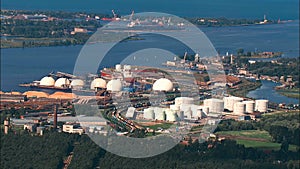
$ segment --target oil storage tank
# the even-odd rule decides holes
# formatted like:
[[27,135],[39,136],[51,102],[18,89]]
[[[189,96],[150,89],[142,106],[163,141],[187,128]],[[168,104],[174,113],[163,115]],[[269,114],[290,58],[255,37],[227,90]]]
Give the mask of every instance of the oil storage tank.
[[154,108],[150,107],[151,108],[144,109],[144,117],[145,119],[149,119],[154,120],[155,118]]
[[242,102],[245,103],[246,109],[245,107],[245,112],[248,113],[253,113],[254,111],[255,106],[255,102],[251,100],[247,101]]
[[226,109],[230,111],[233,111],[234,107],[234,104],[238,102],[242,102],[243,100],[243,98],[232,96],[228,96],[230,97],[225,97],[223,98],[224,102],[224,109]]
[[242,102],[238,102],[234,104],[234,108],[233,113],[237,115],[243,115],[245,113],[246,107],[245,103]]
[[204,100],[204,107],[208,107],[210,113],[220,113],[224,111],[224,101],[220,99],[216,99],[212,98],[213,99],[208,99]]
[[268,102],[270,101],[262,99],[260,100],[256,100],[255,103],[255,110],[259,112],[267,112],[268,108]]
[[173,111],[169,109],[167,109],[166,112],[166,120],[171,122],[175,122],[177,120],[177,116],[176,112]]
[[178,97],[176,98],[175,99],[175,105],[178,105],[179,106],[183,104],[193,104],[194,103],[194,99],[193,98],[185,97]]

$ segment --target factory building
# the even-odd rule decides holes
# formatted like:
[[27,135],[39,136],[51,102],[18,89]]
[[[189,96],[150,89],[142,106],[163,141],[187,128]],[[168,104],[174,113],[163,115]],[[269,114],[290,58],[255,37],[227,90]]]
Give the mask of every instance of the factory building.
[[153,85],[153,90],[156,91],[161,91],[165,92],[172,91],[173,89],[173,84],[169,79],[163,78],[161,78],[156,81],[155,82]]
[[0,94],[0,99],[1,103],[6,102],[23,102],[27,99],[25,95],[19,94],[3,93]]
[[210,113],[220,113],[224,111],[224,101],[219,99],[217,99],[211,98],[213,99],[208,99],[204,100],[204,107],[208,107]]
[[28,123],[24,125],[24,130],[27,130],[31,132],[36,132],[37,126],[37,124],[32,123]]
[[81,127],[80,124],[76,123],[72,123],[70,124],[64,124],[63,127],[63,132],[70,133],[75,133],[80,134],[80,135],[84,133],[84,131]]
[[129,119],[135,119],[136,117],[136,111],[135,110],[137,109],[133,107],[129,107],[126,113],[125,117]]
[[226,109],[230,111],[234,111],[234,104],[238,102],[242,102],[243,100],[243,98],[232,96],[228,97],[225,97],[223,98],[224,102],[224,109]]
[[268,102],[270,101],[266,100],[256,100],[255,103],[255,110],[259,112],[267,112],[268,108]]

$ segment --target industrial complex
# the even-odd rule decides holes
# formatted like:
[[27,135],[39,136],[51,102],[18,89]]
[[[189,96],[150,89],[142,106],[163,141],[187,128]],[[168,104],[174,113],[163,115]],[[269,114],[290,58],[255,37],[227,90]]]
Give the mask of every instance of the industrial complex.
[[[187,61],[185,57],[183,60],[176,62],[167,62],[164,68],[157,69],[155,68],[138,66],[117,64],[114,68],[105,68],[100,70],[99,74],[89,74],[84,77],[61,72],[51,73],[37,81],[27,84],[19,84],[22,86],[31,88],[48,89],[56,92],[52,94],[41,91],[28,91],[23,93],[15,92],[1,93],[1,110],[19,107],[30,110],[30,112],[26,112],[20,119],[16,118],[9,119],[5,122],[6,126],[5,131],[8,132],[11,125],[20,126],[27,130],[41,134],[47,129],[52,129],[64,132],[81,134],[86,133],[93,133],[107,135],[111,128],[115,129],[117,135],[123,135],[135,137],[134,133],[138,132],[149,133],[153,132],[162,133],[168,133],[177,132],[181,129],[188,129],[194,126],[201,125],[216,125],[221,119],[254,120],[262,114],[269,111],[268,104],[268,100],[255,100],[227,95],[224,91],[227,87],[233,87],[239,83],[239,78],[234,76],[223,76],[224,80],[221,75],[214,75],[207,80],[203,80],[203,77],[208,76],[204,73],[200,74],[197,72],[205,70],[205,65],[196,58],[195,61]],[[165,124],[178,126],[176,131],[160,128],[154,129],[148,126],[164,125]],[[215,62],[215,67],[221,70],[223,68]],[[81,110],[83,106],[88,106],[87,109]],[[182,67],[189,67],[189,70],[182,69]],[[91,110],[96,107],[96,111]]]

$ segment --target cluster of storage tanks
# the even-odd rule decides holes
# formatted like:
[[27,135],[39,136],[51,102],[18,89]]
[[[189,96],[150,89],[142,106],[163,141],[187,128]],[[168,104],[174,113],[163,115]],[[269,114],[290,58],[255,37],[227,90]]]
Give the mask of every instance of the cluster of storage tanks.
[[49,76],[45,76],[47,77],[43,77],[39,82],[40,87],[41,86],[48,87],[65,88],[75,88],[84,86],[84,81],[80,79],[70,79],[62,77],[55,80],[53,77]]
[[229,111],[232,112],[237,115],[242,115],[246,113],[253,113],[254,111],[263,112],[267,112],[268,108],[268,100],[256,100],[254,101],[250,100],[244,101],[244,99],[239,97],[229,96],[231,97],[224,97],[223,100],[219,99],[208,99],[204,100],[204,107],[208,107],[210,113],[211,112],[216,112],[214,113],[222,112],[225,110],[224,109]]
[[187,120],[196,120],[200,119],[208,113],[208,109],[204,109],[204,107],[202,106],[196,105],[194,104],[194,100],[193,98],[183,97],[177,97],[179,98],[175,98],[175,103],[174,105],[170,105],[170,108],[151,107],[146,109],[144,109],[144,117],[145,119],[154,120],[164,120],[168,121]]
[[[116,79],[110,80],[107,84],[106,81],[104,79],[100,78],[95,78],[91,83],[91,88],[92,90],[96,90],[98,88],[105,88],[109,91],[115,92],[122,91],[123,87],[122,81],[120,79]],[[152,89],[155,91],[163,91],[165,92],[174,90],[173,89],[173,84],[170,80],[165,78],[161,78],[161,79],[156,80],[154,84],[153,85]]]
[[123,87],[122,81],[119,79],[113,79],[109,81],[106,84],[106,81],[104,79],[100,78],[96,78],[91,82],[90,89],[92,90],[96,90],[98,88],[102,88],[112,92],[117,92],[122,91]]
[[173,122],[177,121],[178,117],[177,113],[176,112],[172,110],[167,108],[155,107],[149,107],[151,108],[144,109],[144,118],[149,120],[153,120],[168,121]]

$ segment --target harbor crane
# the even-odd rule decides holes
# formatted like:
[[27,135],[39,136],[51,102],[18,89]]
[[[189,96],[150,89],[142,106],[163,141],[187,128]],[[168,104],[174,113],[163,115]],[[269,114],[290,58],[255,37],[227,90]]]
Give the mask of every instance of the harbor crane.
[[134,13],[134,10],[133,10],[130,16],[129,20],[132,21]]

